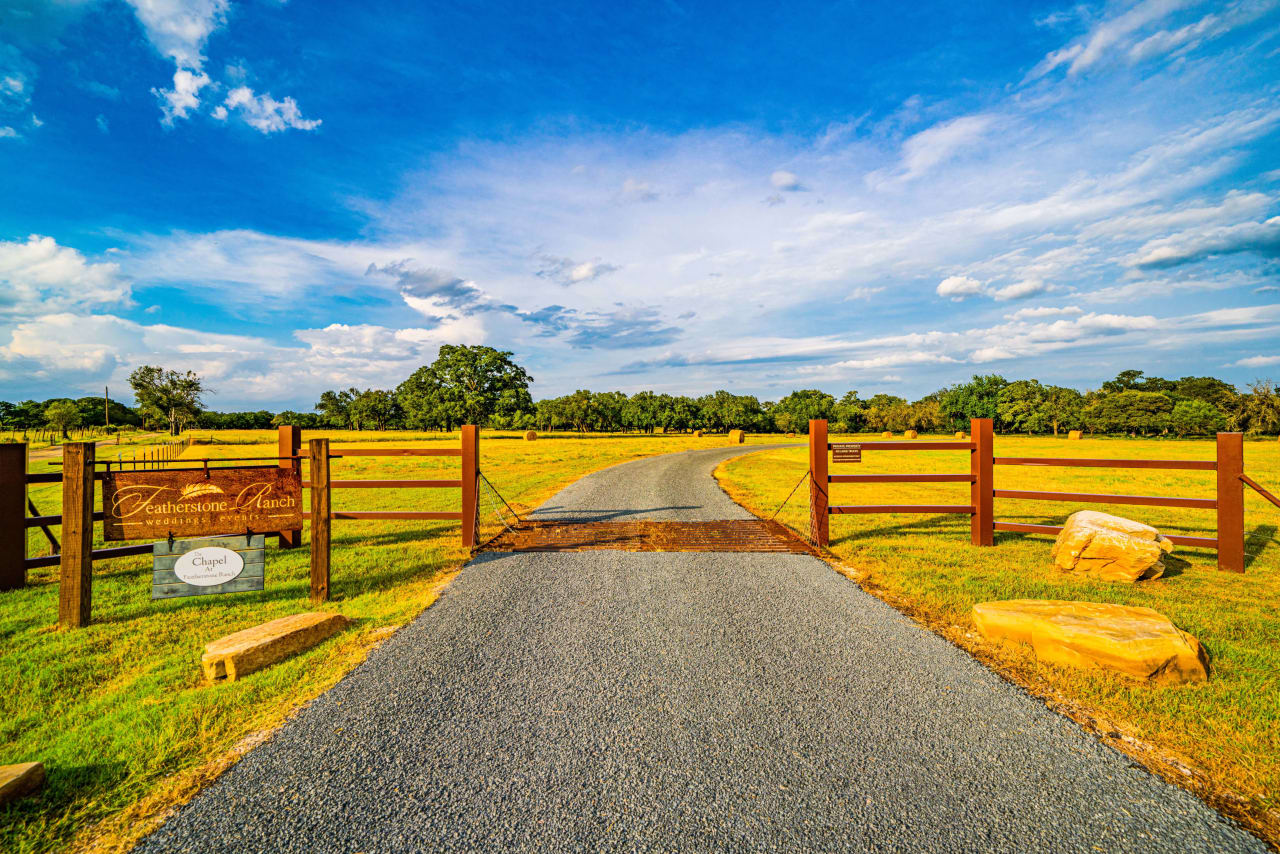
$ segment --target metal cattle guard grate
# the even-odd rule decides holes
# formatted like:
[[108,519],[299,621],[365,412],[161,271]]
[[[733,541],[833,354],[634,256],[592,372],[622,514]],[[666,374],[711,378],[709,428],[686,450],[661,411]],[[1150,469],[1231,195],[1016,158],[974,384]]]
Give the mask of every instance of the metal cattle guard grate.
[[759,552],[813,554],[814,549],[778,522],[756,519],[700,522],[671,522],[653,521],[599,522],[523,521],[494,538],[483,549],[487,551],[512,552],[556,552],[602,550],[614,550],[638,552]]

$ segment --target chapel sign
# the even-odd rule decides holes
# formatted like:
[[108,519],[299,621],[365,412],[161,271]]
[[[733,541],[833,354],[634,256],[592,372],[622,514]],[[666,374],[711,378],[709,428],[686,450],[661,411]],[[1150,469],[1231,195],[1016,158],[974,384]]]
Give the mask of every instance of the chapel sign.
[[103,476],[103,505],[104,539],[108,541],[155,539],[184,536],[301,530],[303,526],[301,474],[295,469],[270,466],[207,469],[105,472]]

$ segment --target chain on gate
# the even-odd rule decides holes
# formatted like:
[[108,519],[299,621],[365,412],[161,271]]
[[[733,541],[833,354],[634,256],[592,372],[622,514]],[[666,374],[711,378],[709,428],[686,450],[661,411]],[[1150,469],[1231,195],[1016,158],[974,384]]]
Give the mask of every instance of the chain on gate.
[[[791,500],[801,485],[811,478],[811,471],[806,470],[802,476],[793,487],[781,504],[777,507],[769,517],[767,521],[773,522],[778,515]],[[801,535],[805,541],[812,545],[811,533],[802,533]]]
[[[502,529],[495,535],[476,547],[476,551],[482,549],[504,533],[515,533],[515,529],[508,522],[502,511],[503,507],[514,518],[516,525],[523,521],[519,514],[515,511],[482,471],[478,471],[479,484],[481,488],[477,490],[477,501],[482,494]],[[495,495],[500,505],[494,501]]]

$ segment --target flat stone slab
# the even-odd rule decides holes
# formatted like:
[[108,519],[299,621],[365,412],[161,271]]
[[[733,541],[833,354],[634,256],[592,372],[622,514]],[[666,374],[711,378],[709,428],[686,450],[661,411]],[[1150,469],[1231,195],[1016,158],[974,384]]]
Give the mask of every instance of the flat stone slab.
[[1095,574],[1104,580],[1130,582],[1161,577],[1165,567],[1161,560],[1164,554],[1172,550],[1172,543],[1150,525],[1097,511],[1077,511],[1068,517],[1051,550],[1051,561],[1056,568],[1065,571]]
[[1010,600],[975,604],[972,615],[979,632],[987,639],[1029,643],[1041,661],[1082,669],[1105,668],[1136,678],[1167,684],[1208,680],[1207,653],[1195,637],[1178,629],[1162,614],[1150,608],[1100,603],[1039,600]]
[[340,614],[317,612],[310,612],[280,618],[224,637],[207,644],[201,661],[204,674],[209,681],[231,681],[274,664],[320,643],[346,626],[348,619]]
[[6,804],[32,793],[44,783],[45,775],[43,764],[39,762],[30,762],[17,764],[0,766],[0,805]]

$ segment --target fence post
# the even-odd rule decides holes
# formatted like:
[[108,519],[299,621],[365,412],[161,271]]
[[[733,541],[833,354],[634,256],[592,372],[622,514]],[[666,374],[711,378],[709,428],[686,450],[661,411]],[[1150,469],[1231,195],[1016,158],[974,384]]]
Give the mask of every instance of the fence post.
[[461,429],[461,515],[461,530],[462,546],[473,549],[476,545],[476,520],[478,505],[478,444],[479,434],[478,427],[474,425],[464,425]]
[[62,487],[62,513],[59,608],[59,624],[65,628],[78,628],[86,626],[91,620],[92,580],[92,563],[95,443],[72,442],[63,445]]
[[993,546],[993,488],[993,429],[992,418],[972,418],[970,429],[971,440],[974,446],[971,452],[971,503],[974,509],[971,519],[971,541],[974,546]]
[[826,419],[809,420],[809,442],[810,538],[816,547],[825,547],[829,545],[828,480],[828,423]]
[[25,586],[26,532],[27,471],[28,461],[27,444],[7,443],[0,445],[0,591],[17,589]]
[[311,439],[309,445],[311,496],[311,543],[310,566],[310,595],[313,602],[327,601],[329,597],[330,575],[330,551],[331,499],[329,461],[329,439]]
[[[297,457],[300,450],[300,427],[292,425],[280,425],[278,429],[278,452],[280,456],[279,468],[287,468],[300,472],[301,462]],[[279,548],[295,548],[300,545],[302,531],[279,531]]]
[[1217,519],[1218,567],[1220,571],[1244,572],[1244,484],[1240,477],[1244,474],[1243,455],[1243,433],[1218,433],[1216,449],[1217,465]]

